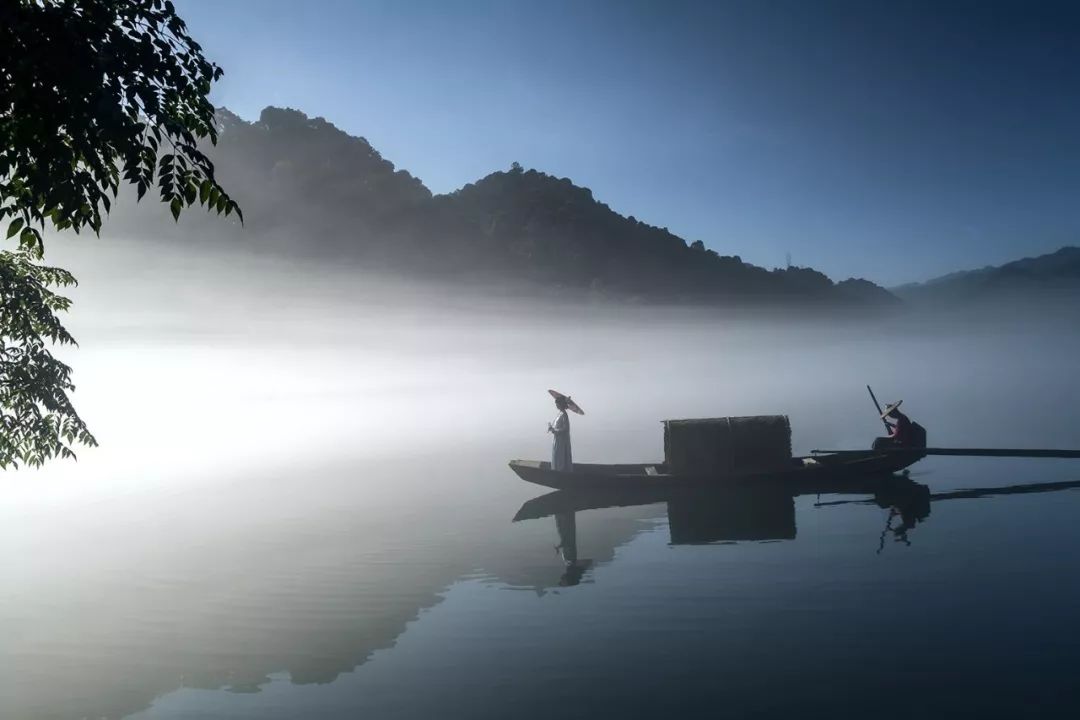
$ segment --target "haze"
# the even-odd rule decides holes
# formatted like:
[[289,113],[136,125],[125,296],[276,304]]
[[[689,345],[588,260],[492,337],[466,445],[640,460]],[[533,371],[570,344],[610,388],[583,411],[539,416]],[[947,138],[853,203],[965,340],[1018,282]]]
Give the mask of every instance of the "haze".
[[[422,606],[436,603],[439,588],[478,567],[525,584],[536,582],[514,559],[469,549],[530,493],[504,466],[510,458],[547,456],[548,386],[574,393],[588,414],[574,420],[574,450],[577,461],[651,461],[662,457],[660,418],[783,412],[792,418],[796,453],[822,447],[862,447],[881,430],[863,386],[872,382],[884,398],[901,397],[940,444],[1070,444],[1080,413],[1059,399],[1075,393],[1076,337],[1026,323],[1004,327],[903,316],[884,322],[829,317],[717,316],[716,310],[516,301],[360,274],[353,270],[223,252],[193,253],[151,240],[80,243],[54,238],[51,252],[83,278],[72,328],[83,345],[68,358],[78,367],[76,401],[103,445],[73,462],[9,474],[0,514],[5,546],[5,651],[26,659],[37,649],[95,654],[94,669],[24,662],[7,670],[2,702],[20,717],[64,717],[71,707],[124,716],[181,685],[260,684],[266,674],[290,669],[294,682],[328,681],[362,662],[369,642],[386,647],[417,610],[414,604],[382,601],[316,570],[347,546],[355,549],[354,573],[395,593],[422,593]],[[345,601],[354,603],[350,621],[371,640],[348,635],[326,646],[313,603]],[[117,596],[133,567],[141,567],[139,588],[102,610],[93,598]],[[228,653],[248,647],[236,661],[197,670],[211,646]],[[259,609],[238,627],[229,626],[256,596]],[[395,555],[406,564],[389,573],[379,564]],[[119,682],[137,664],[139,683]],[[175,647],[171,659],[158,655],[162,645]],[[409,562],[433,568],[418,574]]]

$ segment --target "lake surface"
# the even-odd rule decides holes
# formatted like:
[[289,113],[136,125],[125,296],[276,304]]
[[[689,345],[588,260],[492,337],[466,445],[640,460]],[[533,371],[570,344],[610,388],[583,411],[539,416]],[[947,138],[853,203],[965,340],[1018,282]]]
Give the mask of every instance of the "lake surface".
[[[87,289],[72,323],[83,346],[75,355],[77,404],[103,444],[72,462],[6,475],[0,499],[0,716],[7,718],[182,718],[825,717],[1075,717],[1080,663],[1080,490],[958,498],[826,504],[855,497],[748,498],[571,510],[555,500],[521,506],[547,491],[519,481],[505,465],[510,458],[548,455],[549,386],[571,392],[589,414],[571,419],[577,461],[649,461],[662,457],[661,418],[782,412],[792,417],[795,450],[865,446],[880,429],[863,386],[874,383],[882,401],[900,396],[937,445],[1079,447],[1075,333],[1051,329],[896,322],[885,329],[842,319],[827,325],[719,319],[681,311],[521,311],[500,307],[434,307],[426,302],[341,301],[332,282],[314,289],[280,280],[274,304],[252,287],[207,299],[207,288],[189,284],[150,307]],[[913,468],[911,480],[939,496],[955,490],[1080,480],[1080,466],[1071,461],[929,458]]]

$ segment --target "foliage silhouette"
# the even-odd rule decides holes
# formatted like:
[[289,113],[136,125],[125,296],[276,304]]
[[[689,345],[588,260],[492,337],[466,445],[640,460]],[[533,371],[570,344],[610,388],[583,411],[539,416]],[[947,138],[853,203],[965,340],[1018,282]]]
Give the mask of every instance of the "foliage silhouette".
[[199,205],[242,219],[240,208],[215,179],[214,165],[200,147],[201,140],[216,143],[215,111],[206,94],[223,71],[207,60],[168,0],[5,0],[0,6],[0,222],[7,222],[6,239],[18,241],[18,250],[0,252],[0,406],[3,437],[0,441],[0,468],[23,463],[38,465],[53,456],[72,456],[71,444],[97,444],[69,401],[70,369],[51,355],[45,343],[74,344],[55,314],[68,309],[70,302],[49,288],[75,283],[68,272],[38,264],[44,253],[42,232],[45,228],[99,231],[123,180],[133,185],[139,199],[153,186],[176,220],[184,207]]

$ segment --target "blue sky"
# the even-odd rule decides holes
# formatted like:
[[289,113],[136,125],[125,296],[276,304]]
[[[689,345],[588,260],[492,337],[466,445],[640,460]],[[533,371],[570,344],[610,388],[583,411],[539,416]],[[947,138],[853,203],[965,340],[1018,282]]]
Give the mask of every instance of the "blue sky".
[[266,104],[296,108],[369,140],[385,157],[422,179],[435,192],[448,192],[516,161],[584,185],[616,210],[767,267],[780,266],[789,251],[795,264],[817,267],[839,280],[853,275],[893,284],[1080,244],[1080,4],[1068,3],[803,1],[670,2],[393,0],[377,1],[181,0],[176,6],[209,56],[227,70],[214,92],[215,101],[252,120]]

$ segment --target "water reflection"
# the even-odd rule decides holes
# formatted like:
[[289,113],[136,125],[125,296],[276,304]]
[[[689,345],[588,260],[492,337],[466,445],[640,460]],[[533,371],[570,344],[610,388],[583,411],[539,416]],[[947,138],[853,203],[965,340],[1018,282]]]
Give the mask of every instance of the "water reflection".
[[[563,586],[578,584],[589,563],[578,561],[576,513],[591,510],[656,505],[665,508],[671,545],[676,545],[793,540],[797,534],[794,494],[772,488],[752,489],[743,488],[736,490],[668,490],[584,491],[560,490],[536,497],[524,503],[512,519],[516,522],[554,516],[560,543],[558,547],[567,569],[558,583]],[[815,502],[815,508],[852,504],[872,504],[889,511],[879,538],[878,555],[885,549],[888,538],[910,547],[912,531],[930,517],[932,502],[1060,491],[1080,488],[1080,481],[1020,484],[932,493],[927,485],[899,476],[881,483],[870,494],[870,487],[857,489],[853,493],[871,497]]]
[[758,541],[794,539],[796,532],[793,495],[777,491],[697,492],[666,493],[653,491],[637,492],[581,492],[560,490],[526,501],[514,517],[515,521],[554,516],[562,548],[576,542],[575,514],[580,511],[616,507],[640,506],[665,503],[671,543],[675,545],[746,541]]
[[578,556],[576,524],[576,514],[572,512],[562,512],[555,515],[556,528],[559,538],[559,544],[556,548],[560,553],[566,568],[559,581],[560,586],[571,586],[579,584],[591,562],[590,560],[579,560]]
[[[969,513],[936,512],[934,527],[924,528],[934,501],[1080,489],[1080,482],[1038,483],[931,493],[926,485],[901,478],[884,488],[818,504],[783,493],[550,493],[523,503],[515,520],[542,520],[507,528],[506,511],[522,499],[504,477],[478,480],[474,497],[449,487],[437,503],[431,497],[437,485],[419,471],[414,485],[398,484],[399,497],[380,506],[374,498],[325,510],[306,507],[298,519],[275,523],[272,533],[214,535],[244,542],[219,542],[173,559],[159,552],[145,562],[131,599],[97,606],[90,629],[54,620],[62,617],[43,593],[8,594],[8,608],[24,595],[27,616],[54,622],[54,634],[9,633],[5,647],[13,669],[0,684],[0,715],[7,717],[122,717],[181,687],[179,698],[193,697],[192,688],[230,688],[206,697],[208,717],[226,716],[242,690],[267,696],[274,673],[284,671],[296,697],[311,698],[325,686],[353,682],[341,674],[361,668],[372,674],[373,657],[396,667],[420,656],[394,649],[408,628],[431,647],[449,648],[437,661],[454,662],[500,637],[488,624],[530,621],[537,636],[554,636],[577,616],[627,618],[682,597],[688,583],[722,582],[731,594],[724,611],[762,607],[764,602],[809,593],[824,618],[846,623],[851,585],[830,590],[820,577],[859,580],[860,593],[888,587],[864,581],[883,566],[873,555],[874,545],[891,546],[891,539],[915,544],[912,552],[898,552],[892,570],[919,569],[912,586],[929,598],[952,596],[919,583],[919,577],[950,578],[963,560],[966,529],[1004,520],[1020,503],[970,503]],[[426,611],[440,605],[461,579],[478,577],[498,595],[481,623],[463,622],[460,648],[437,634],[457,625]],[[1045,514],[1016,520],[1028,542],[1044,528],[1046,537],[1067,538],[1072,517],[1045,502]],[[641,630],[640,643],[669,642],[674,649],[693,642],[697,632],[736,631],[708,613],[694,632],[659,640]],[[108,649],[78,665],[61,663],[69,635],[88,647]],[[892,514],[891,525],[879,539],[880,523],[866,513],[826,509],[837,502],[857,503]],[[741,548],[651,552],[664,545],[663,532],[672,546],[740,542]],[[361,703],[378,683],[360,672],[348,702]],[[164,513],[152,520],[176,532],[193,523],[186,515],[173,522]],[[960,550],[945,557],[919,551],[946,540]],[[563,588],[589,584],[600,572],[604,582],[569,590],[571,602],[549,601]],[[231,508],[249,488],[221,489]],[[548,598],[498,591],[504,587],[527,588]],[[173,577],[205,578],[205,584],[179,584]],[[997,559],[1006,574],[1011,557],[999,549]],[[611,611],[616,595],[634,605]],[[126,586],[98,582],[93,591]],[[704,556],[718,563],[701,573]],[[174,717],[194,716],[182,706]],[[668,561],[676,553],[683,569]],[[525,662],[517,678],[531,672]],[[804,542],[791,544],[801,530]]]
[[895,541],[910,546],[911,542],[908,535],[919,523],[927,519],[930,513],[930,492],[928,486],[912,482],[911,485],[885,489],[875,494],[874,501],[878,506],[889,510],[885,526],[880,536],[877,552],[879,554],[884,550],[887,538],[891,534]]
[[736,491],[598,491],[586,492],[562,490],[534,498],[523,504],[514,517],[514,522],[554,516],[562,548],[577,541],[575,513],[588,510],[663,504],[666,510],[671,545],[791,540],[796,537],[794,494],[771,489],[754,490],[740,489]]
[[580,492],[561,490],[531,499],[521,506],[514,518],[514,522],[553,516],[559,544],[556,548],[564,560],[565,570],[557,582],[560,587],[579,585],[592,563],[578,558],[577,531],[577,512],[607,508],[663,505],[666,509],[671,545],[678,545],[757,541],[790,540],[796,537],[794,498],[791,494],[773,490],[725,492],[667,492],[652,490],[636,490],[625,492],[602,491]]
[[[889,510],[885,528],[881,533],[878,551],[879,555],[885,547],[887,536],[891,533],[896,541],[911,546],[909,532],[930,516],[931,503],[946,500],[987,498],[999,496],[1044,493],[1080,488],[1080,481],[1045,482],[974,488],[932,494],[928,486],[917,483],[906,486],[889,487],[878,492],[870,499],[832,501],[815,503],[815,507],[826,507],[839,505],[872,503]],[[898,518],[899,524],[894,525]]]

